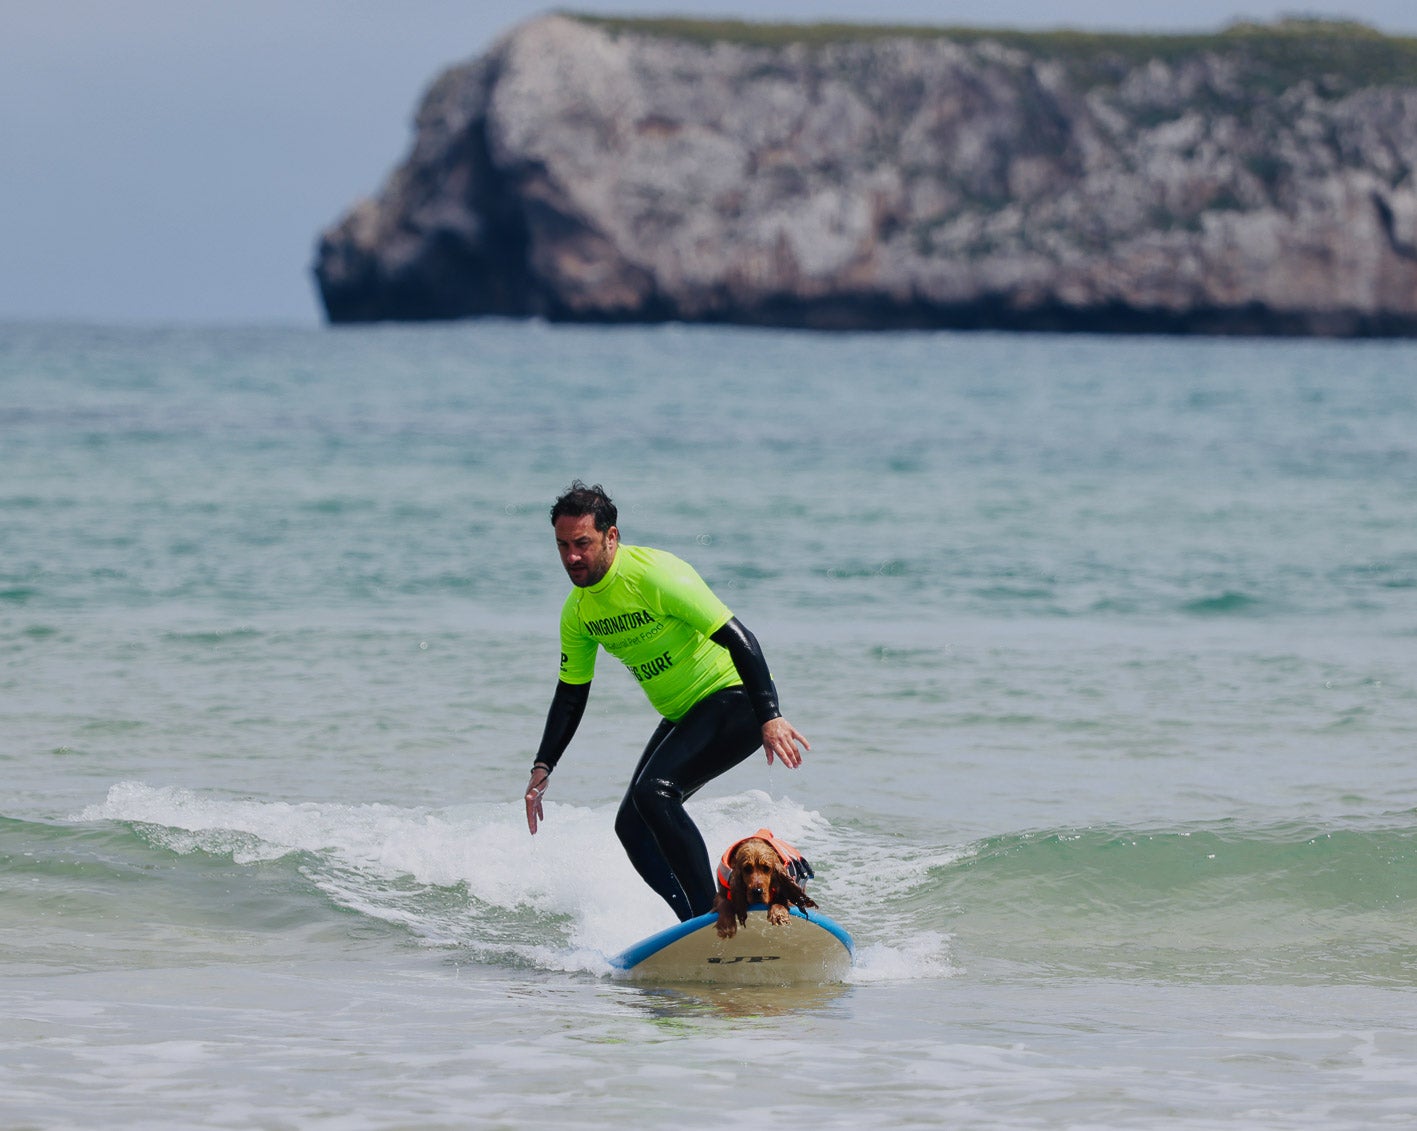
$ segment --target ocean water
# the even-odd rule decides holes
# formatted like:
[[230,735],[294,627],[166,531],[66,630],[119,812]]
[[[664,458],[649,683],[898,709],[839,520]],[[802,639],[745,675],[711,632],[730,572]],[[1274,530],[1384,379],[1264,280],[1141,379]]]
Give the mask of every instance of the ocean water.
[[[0,1127],[25,1128],[462,1128],[753,1125],[988,1128],[1373,1128],[1417,1121],[1417,345],[938,334],[831,336],[718,328],[578,328],[485,322],[434,327],[150,329],[8,324],[0,338]],[[604,658],[582,730],[553,780],[543,832],[527,836],[520,797],[556,673],[555,617],[566,588],[545,515],[552,498],[575,476],[604,483],[620,504],[623,537],[688,557],[764,643],[788,716],[813,742],[797,772],[750,760],[691,803],[712,850],[766,823],[813,859],[816,901],[857,940],[850,981],[830,987],[632,987],[612,978],[605,958],[671,921],[625,863],[610,827],[626,776],[655,721],[632,679]]]

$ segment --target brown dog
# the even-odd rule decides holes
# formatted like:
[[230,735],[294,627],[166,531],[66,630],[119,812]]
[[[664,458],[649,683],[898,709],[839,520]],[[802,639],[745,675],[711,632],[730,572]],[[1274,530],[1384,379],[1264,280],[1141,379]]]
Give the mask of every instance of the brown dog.
[[786,923],[790,916],[789,906],[796,906],[806,914],[806,908],[818,906],[788,873],[776,849],[767,841],[759,837],[750,837],[736,844],[725,860],[731,870],[726,892],[721,884],[714,901],[718,918],[716,928],[720,938],[732,938],[740,925],[745,924],[750,904],[767,904],[769,922],[774,925]]

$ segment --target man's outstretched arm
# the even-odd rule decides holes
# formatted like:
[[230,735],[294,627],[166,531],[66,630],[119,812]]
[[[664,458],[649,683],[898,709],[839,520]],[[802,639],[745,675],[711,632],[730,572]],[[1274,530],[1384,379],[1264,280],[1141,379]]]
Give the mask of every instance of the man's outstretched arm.
[[804,736],[781,716],[775,687],[757,638],[734,616],[709,638],[728,651],[749,698],[756,716],[762,728],[763,746],[770,764],[777,756],[787,768],[796,768],[803,760],[798,745],[810,751],[810,745]]
[[584,713],[590,690],[590,683],[574,684],[558,681],[548,713],[542,738],[524,797],[529,830],[534,836],[540,821],[544,819],[542,800],[551,773],[574,736]]

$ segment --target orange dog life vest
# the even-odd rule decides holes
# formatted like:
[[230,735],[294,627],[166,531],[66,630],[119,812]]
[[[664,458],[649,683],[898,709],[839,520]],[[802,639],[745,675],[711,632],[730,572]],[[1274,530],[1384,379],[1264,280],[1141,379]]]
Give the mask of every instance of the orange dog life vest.
[[768,829],[762,828],[750,836],[742,838],[730,845],[721,858],[717,871],[718,882],[725,891],[729,890],[732,871],[731,859],[735,850],[746,840],[757,838],[769,843],[777,853],[787,874],[800,885],[813,878],[814,872],[807,860],[795,847],[777,837]]

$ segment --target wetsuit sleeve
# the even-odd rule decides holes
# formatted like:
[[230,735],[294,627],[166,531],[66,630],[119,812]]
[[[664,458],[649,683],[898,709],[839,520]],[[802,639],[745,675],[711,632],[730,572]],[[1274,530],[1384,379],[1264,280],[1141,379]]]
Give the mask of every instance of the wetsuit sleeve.
[[548,713],[542,739],[535,760],[553,770],[574,736],[582,717],[589,697],[590,683],[574,684],[558,681]]
[[749,698],[759,723],[764,724],[780,715],[776,689],[757,639],[736,617],[732,617],[709,638],[728,651]]

